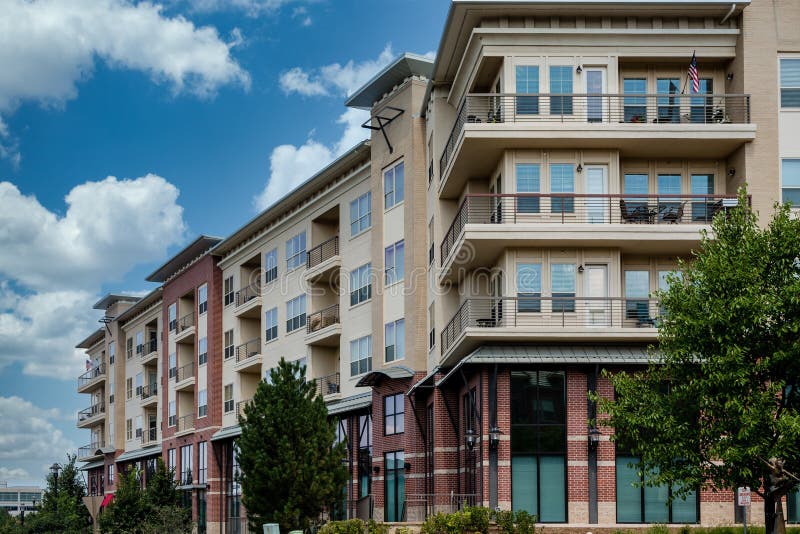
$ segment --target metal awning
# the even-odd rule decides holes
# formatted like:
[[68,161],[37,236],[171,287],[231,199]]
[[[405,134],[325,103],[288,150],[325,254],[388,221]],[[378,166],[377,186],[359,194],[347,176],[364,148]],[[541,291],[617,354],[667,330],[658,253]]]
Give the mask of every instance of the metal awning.
[[86,471],[100,467],[104,466],[104,462],[103,460],[99,460],[99,461],[90,462],[85,464],[81,467],[80,466],[80,470],[85,471]]
[[372,392],[367,392],[336,401],[331,403],[327,406],[329,415],[335,415],[347,412],[364,409],[372,405]]
[[374,386],[384,379],[405,379],[413,377],[415,373],[412,369],[401,365],[397,365],[373,371],[366,374],[357,382],[356,387]]
[[416,383],[411,387],[407,393],[407,396],[411,396],[415,393],[417,389],[422,388],[431,388],[435,387],[435,375],[441,371],[441,369],[438,365],[431,372],[422,379]]
[[126,452],[120,455],[116,460],[116,462],[124,462],[143,458],[161,454],[161,447],[156,445],[156,446],[149,447],[133,451]]
[[554,345],[494,346],[490,345],[480,347],[457,363],[436,385],[440,386],[465,364],[568,364],[572,365],[581,364],[628,364],[645,365],[656,360],[649,354],[647,346],[610,346]]
[[219,441],[240,436],[241,434],[241,427],[238,425],[231,426],[222,428],[212,435],[210,439],[212,441]]

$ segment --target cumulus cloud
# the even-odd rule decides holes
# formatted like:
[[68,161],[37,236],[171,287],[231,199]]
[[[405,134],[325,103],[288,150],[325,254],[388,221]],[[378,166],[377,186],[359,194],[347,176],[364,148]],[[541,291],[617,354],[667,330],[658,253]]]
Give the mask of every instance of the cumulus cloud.
[[305,27],[311,26],[313,21],[308,13],[308,9],[304,6],[300,6],[294,8],[291,15],[293,19],[299,20],[301,25]]
[[285,5],[298,2],[300,0],[191,0],[192,8],[197,11],[211,12],[212,11],[228,11],[233,10],[242,11],[247,15],[251,17],[255,17],[266,14],[273,14],[279,11]]
[[0,115],[0,158],[10,160],[13,167],[18,168],[21,160],[21,155],[18,149],[18,142],[10,133],[8,128],[2,117]]
[[295,67],[282,73],[279,78],[279,84],[282,90],[287,94],[296,93],[305,96],[321,96],[329,94],[328,90],[321,81],[311,79],[309,73],[298,67]]

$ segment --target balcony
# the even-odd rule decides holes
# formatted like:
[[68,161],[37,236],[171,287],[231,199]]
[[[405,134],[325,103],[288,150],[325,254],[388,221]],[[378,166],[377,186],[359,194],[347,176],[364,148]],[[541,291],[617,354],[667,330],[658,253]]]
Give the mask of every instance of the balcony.
[[175,388],[178,391],[195,388],[195,376],[194,361],[181,367],[177,368],[175,376],[176,383]]
[[83,446],[78,449],[77,458],[80,461],[84,462],[93,460],[103,456],[101,449],[106,446],[102,440],[98,442],[94,442],[87,445]]
[[255,282],[238,290],[235,295],[235,304],[234,313],[237,317],[250,318],[259,318],[261,314],[261,306],[262,302],[261,293],[261,287],[259,282]]
[[658,321],[661,310],[656,300],[645,298],[628,298],[610,297],[600,298],[578,297],[532,297],[523,298],[509,297],[492,298],[488,297],[466,299],[441,334],[443,364],[447,366],[485,342],[554,342],[607,341],[656,342]]
[[152,363],[157,363],[158,357],[158,343],[157,339],[153,339],[144,344],[143,349],[140,356],[140,361],[142,365],[146,365]]
[[677,255],[687,253],[700,242],[700,230],[708,228],[714,216],[737,205],[738,198],[728,195],[672,195],[562,194],[521,193],[504,195],[482,194],[466,195],[440,246],[444,279],[457,279],[453,266],[465,271],[480,266],[489,266],[506,247],[566,246],[617,247],[629,253]]
[[78,421],[77,426],[80,428],[86,428],[104,419],[105,415],[105,401],[101,401],[85,409],[80,411],[78,415]]
[[96,387],[104,384],[106,373],[106,368],[105,363],[100,363],[100,364],[87,371],[78,377],[78,393],[86,393],[95,389]]
[[183,316],[177,321],[175,341],[179,343],[193,343],[196,330],[195,314],[193,311]]
[[262,356],[261,352],[262,342],[261,338],[255,338],[236,347],[236,361],[234,365],[234,369],[239,372],[254,373],[261,374]]
[[306,343],[310,345],[327,346],[338,346],[341,333],[341,329],[339,307],[338,303],[311,314],[307,317],[307,328]]
[[610,94],[468,94],[460,107],[454,125],[439,161],[440,178],[439,193],[442,198],[456,198],[468,179],[489,175],[505,149],[543,148],[622,149],[626,157],[657,158],[679,157],[690,158],[723,159],[743,143],[754,140],[756,128],[750,121],[750,95]]
[[176,436],[181,434],[190,432],[194,431],[194,414],[189,414],[180,417],[177,419],[177,423],[175,433]]
[[341,259],[339,249],[339,237],[335,236],[310,249],[307,253],[307,263],[305,275],[307,281],[314,283],[315,282],[331,283],[335,278],[341,267]]
[[158,400],[158,390],[157,383],[146,384],[142,389],[141,396],[141,407],[148,407],[157,404]]
[[317,394],[323,396],[334,395],[340,393],[340,373],[336,372],[325,376],[315,378],[317,389]]
[[250,399],[246,399],[238,402],[236,404],[236,413],[239,418],[244,418],[245,416],[244,409],[247,404],[251,402],[251,397]]
[[141,435],[141,442],[143,447],[154,445],[159,443],[158,430],[155,428],[151,428],[149,429],[144,429]]

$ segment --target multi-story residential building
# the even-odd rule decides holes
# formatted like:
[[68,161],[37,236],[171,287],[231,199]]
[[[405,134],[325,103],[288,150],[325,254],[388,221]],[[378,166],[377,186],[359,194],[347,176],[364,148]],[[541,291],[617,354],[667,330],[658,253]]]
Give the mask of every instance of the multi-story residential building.
[[36,504],[42,502],[42,492],[41,488],[34,486],[9,486],[4,482],[0,482],[0,507],[13,516],[19,516],[24,512],[30,512],[35,511]]
[[[766,221],[775,199],[793,200],[800,183],[800,124],[794,111],[800,104],[800,5],[789,1],[603,0],[591,3],[563,0],[453,1],[435,60],[403,54],[347,99],[347,106],[370,110],[371,139],[353,148],[223,240],[201,236],[147,278],[163,286],[138,302],[113,295],[97,304],[107,311],[109,325],[80,343],[94,363],[78,387],[94,399],[78,425],[93,430],[92,444],[82,454],[92,480],[109,491],[113,468],[156,456],[146,445],[153,438],[167,464],[176,470],[202,532],[242,532],[245,524],[235,447],[241,411],[279,358],[302,361],[347,442],[350,477],[340,515],[403,522],[466,503],[530,511],[549,523],[617,525],[627,523],[729,523],[735,520],[733,494],[701,491],[670,503],[670,488],[637,488],[636,459],[609,440],[613,429],[595,425],[596,410],[586,393],[614,394],[602,371],[639,370],[649,361],[648,346],[656,344],[660,307],[651,294],[665,285],[679,258],[688,258],[715,215],[737,204],[737,188],[747,183],[752,204]],[[686,74],[694,54],[699,72],[696,87]],[[789,520],[798,521],[798,497],[787,502]]]

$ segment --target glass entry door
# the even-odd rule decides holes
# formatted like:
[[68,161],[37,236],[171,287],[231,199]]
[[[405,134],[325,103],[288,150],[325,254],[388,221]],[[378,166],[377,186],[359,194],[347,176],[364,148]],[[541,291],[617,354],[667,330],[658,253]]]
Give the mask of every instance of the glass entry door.
[[610,303],[608,300],[608,269],[606,265],[587,265],[585,268],[585,274],[586,286],[585,291],[587,298],[587,326],[592,327],[610,326]]
[[591,196],[587,197],[586,207],[587,211],[587,222],[594,224],[600,224],[609,222],[608,203],[608,199],[604,195],[608,194],[607,166],[587,166],[586,171],[586,193],[589,195],[603,195],[601,196]]
[[588,122],[603,122],[603,118],[606,111],[606,106],[603,95],[606,93],[606,69],[603,67],[587,67],[584,71],[585,77],[587,100],[587,118]]

